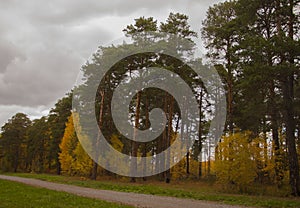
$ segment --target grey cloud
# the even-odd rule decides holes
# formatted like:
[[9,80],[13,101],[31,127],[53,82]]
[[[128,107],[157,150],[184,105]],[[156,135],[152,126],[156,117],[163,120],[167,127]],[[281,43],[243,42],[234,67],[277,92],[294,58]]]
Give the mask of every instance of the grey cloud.
[[21,58],[21,55],[16,47],[11,43],[1,40],[0,41],[0,73],[4,73],[6,70],[9,64],[13,62],[16,58]]
[[[182,12],[190,16],[190,22],[193,29],[199,32],[202,20],[208,7],[220,0],[162,0],[111,0],[107,1],[101,0],[87,0],[83,1],[65,0],[54,0],[50,1],[42,0],[5,0],[0,2],[0,109],[0,127],[3,119],[25,108],[29,114],[37,115],[40,110],[38,106],[46,106],[50,108],[53,103],[72,88],[81,66],[100,45],[109,43],[122,35],[122,29],[128,24],[133,23],[133,19],[142,16],[152,16],[163,22],[170,12]],[[37,111],[32,111],[28,109],[37,109]]]
[[14,115],[19,112],[24,113],[28,115],[30,119],[35,119],[48,114],[50,106],[44,106],[30,107],[26,106],[10,105],[0,105],[0,113],[1,111],[0,118],[0,122],[1,126],[5,123]]
[[45,105],[57,98],[58,93],[63,97],[63,93],[71,89],[75,81],[81,59],[74,54],[70,53],[61,49],[61,52],[53,51],[58,48],[53,50],[37,51],[35,55],[31,54],[34,58],[29,58],[25,61],[21,61],[9,66],[1,81],[0,95],[1,99],[0,104],[4,104],[6,105],[13,104],[33,106],[41,105]]
[[71,24],[76,23],[80,21],[84,21],[88,19],[96,17],[111,16],[127,16],[130,14],[142,9],[150,10],[154,10],[162,8],[170,7],[174,4],[174,0],[165,0],[167,1],[155,0],[151,1],[145,0],[111,0],[107,1],[91,0],[80,1],[68,0],[54,0],[50,1],[40,0],[29,0],[27,1],[1,1],[0,6],[9,10],[17,11],[20,15],[25,15],[33,22],[38,22],[41,24],[45,23],[50,24]]
[[[9,105],[32,105],[30,106],[44,105],[63,96],[67,91],[71,90],[81,66],[96,49],[99,44],[106,42],[112,36],[103,27],[91,25],[82,29],[58,25],[33,25],[25,21],[22,25],[27,25],[25,30],[17,26],[15,31],[20,30],[23,32],[14,33],[14,31],[3,31],[10,35],[6,35],[19,47],[14,47],[13,50],[8,48],[8,41],[2,43],[3,47],[0,46],[0,53],[7,54],[0,59],[0,65],[5,66],[5,70],[1,70],[0,83],[0,104]],[[23,58],[15,59],[15,54],[25,53]]]

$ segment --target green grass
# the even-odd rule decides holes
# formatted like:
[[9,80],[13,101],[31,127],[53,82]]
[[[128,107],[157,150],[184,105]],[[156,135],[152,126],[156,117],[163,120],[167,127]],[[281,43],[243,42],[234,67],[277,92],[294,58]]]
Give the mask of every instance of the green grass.
[[93,199],[81,197],[75,195],[62,192],[53,191],[42,188],[37,188],[25,185],[15,182],[0,180],[0,208],[95,208],[93,207],[101,208],[129,208],[130,206],[121,205]]
[[166,196],[170,196],[182,198],[188,198],[200,200],[214,201],[227,204],[238,205],[243,205],[247,206],[280,208],[285,207],[300,207],[300,199],[296,198],[286,197],[254,196],[247,195],[229,194],[217,190],[213,187],[208,185],[207,183],[191,181],[183,182],[177,182],[169,184],[166,184],[162,182],[153,181],[143,182],[133,184],[128,182],[125,182],[119,179],[113,180],[96,181],[84,180],[84,181],[79,178],[73,177],[39,174],[27,174],[19,173],[17,174],[10,174],[10,175],[33,178],[54,182],[74,185],[99,189],[112,190],[126,192],[130,192]]

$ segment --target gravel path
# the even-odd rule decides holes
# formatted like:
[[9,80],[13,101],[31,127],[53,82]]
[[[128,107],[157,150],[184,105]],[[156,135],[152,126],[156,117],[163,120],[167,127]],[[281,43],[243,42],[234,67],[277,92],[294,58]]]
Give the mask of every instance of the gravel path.
[[119,203],[123,204],[130,205],[141,208],[240,208],[243,206],[235,206],[213,203],[215,202],[210,202],[188,199],[183,199],[172,197],[157,196],[151,195],[131,193],[120,192],[105,190],[100,190],[69,185],[61,184],[34,179],[18,177],[0,175],[0,179],[8,180],[22,183],[33,186],[40,187],[52,190],[59,191],[67,192],[73,194],[85,197],[100,199],[106,201]]

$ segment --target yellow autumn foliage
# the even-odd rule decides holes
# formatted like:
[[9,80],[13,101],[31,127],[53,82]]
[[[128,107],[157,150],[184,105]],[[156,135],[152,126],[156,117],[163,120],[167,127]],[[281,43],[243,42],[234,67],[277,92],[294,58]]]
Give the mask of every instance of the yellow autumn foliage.
[[[73,175],[86,176],[90,175],[92,168],[92,160],[84,150],[78,139],[75,131],[73,119],[72,114],[68,119],[66,126],[64,135],[62,141],[60,145],[61,153],[59,154],[59,158],[61,165],[62,171],[67,174],[69,175]],[[74,116],[76,120],[78,117]]]
[[247,190],[247,186],[254,182],[254,181],[257,176],[257,169],[256,160],[258,155],[260,155],[260,148],[259,148],[256,140],[251,141],[249,132],[238,132],[240,133],[235,133],[228,136],[224,136],[216,149],[216,153],[215,170],[218,182],[224,185],[238,187],[242,191]]
[[59,159],[61,164],[62,171],[66,173],[71,175],[73,174],[72,165],[74,163],[75,157],[73,153],[73,151],[75,148],[78,142],[78,141],[74,128],[73,120],[71,116],[68,119],[68,123],[67,121],[65,131],[60,145],[59,145],[61,152],[59,155]]
[[[125,160],[125,156],[121,155],[120,157],[116,157],[115,153],[109,150],[105,156],[106,164],[109,167],[113,167],[117,164],[119,164],[118,167],[119,171],[121,171],[125,173],[127,173],[126,171],[127,167]],[[120,139],[119,139],[118,135],[114,134],[113,134],[110,139],[111,146],[116,150],[120,152],[122,152],[124,145]],[[122,161],[124,162],[119,162]]]

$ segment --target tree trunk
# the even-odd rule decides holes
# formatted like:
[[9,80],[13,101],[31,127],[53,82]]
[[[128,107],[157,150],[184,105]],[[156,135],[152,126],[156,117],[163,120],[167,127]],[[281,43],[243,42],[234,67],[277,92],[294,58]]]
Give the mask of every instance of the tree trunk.
[[[143,172],[145,176],[147,168],[147,163],[146,159],[147,155],[147,143],[144,143],[143,146],[142,156],[143,164]],[[146,120],[145,125],[146,129],[149,129],[150,128],[149,119],[149,100],[147,95],[146,98]],[[143,177],[143,181],[145,181],[148,179],[145,177]]]
[[57,157],[56,155],[56,174],[59,175],[61,174],[61,165],[59,159],[58,155]]
[[202,111],[203,95],[203,90],[202,88],[200,92],[199,109],[199,121],[198,138],[198,144],[199,152],[198,159],[199,157],[198,170],[198,178],[200,179],[202,176],[202,133],[203,135],[202,130]]
[[93,161],[93,165],[92,163],[93,166],[91,176],[91,180],[96,180],[97,176],[97,170],[98,166],[97,162]]
[[207,176],[210,176],[211,170],[211,150],[210,141],[208,141],[208,155],[207,166],[208,164],[207,169]]
[[[190,171],[190,151],[189,147],[190,149],[189,142],[190,144],[189,139],[189,135],[190,137],[189,132],[190,134],[189,129],[190,123],[191,122],[187,121],[186,128],[186,135],[185,133],[186,137],[185,135],[186,139],[185,137],[186,141],[185,140],[186,148],[186,171],[187,177],[189,177]],[[188,116],[188,111],[187,114]]]
[[[99,129],[101,129],[103,125],[103,117],[104,107],[105,91],[103,90],[100,91],[101,99],[100,105],[99,118]],[[95,161],[93,159],[93,166],[91,176],[92,181],[97,179],[97,175],[98,165],[97,161]],[[98,137],[95,143],[95,154],[96,160],[98,160],[98,156],[99,156],[98,152],[100,147],[99,148],[100,133],[99,131],[98,136]]]
[[[296,126],[295,128],[294,107],[294,72],[290,72],[285,75],[282,81],[283,101],[284,112],[284,116],[286,131],[286,140],[288,153],[289,167],[291,194],[295,196],[300,196],[299,185],[300,184],[299,179],[299,168],[298,157],[296,147],[295,136],[295,132]],[[289,0],[289,19],[288,23],[289,33],[288,35],[291,41],[294,39],[294,28],[293,30],[294,22],[294,13],[293,15],[294,4],[293,0]],[[292,54],[289,54],[288,62],[290,63],[290,67],[294,65],[294,58]],[[281,24],[281,19],[278,17],[277,25]],[[281,38],[281,34],[279,32],[279,38]]]
[[274,147],[275,165],[275,172],[276,182],[279,188],[280,186],[281,188],[283,176],[283,168],[281,164],[282,164],[282,156],[280,150],[280,146],[278,130],[277,118],[277,114],[275,108],[274,109],[274,104],[273,102],[273,107],[271,115],[271,121],[272,135],[272,139],[274,143]]
[[186,154],[186,174],[189,175],[190,173],[190,154],[189,150]]
[[228,89],[227,96],[228,114],[228,118],[227,122],[228,122],[229,133],[233,133],[234,126],[233,125],[233,74],[232,70],[231,51],[231,44],[230,40],[227,40],[227,50],[226,54],[227,66],[226,66],[228,71],[227,72],[227,85]]
[[283,84],[283,92],[285,117],[286,137],[286,139],[288,154],[290,177],[290,183],[292,191],[292,195],[296,196],[300,196],[299,187],[299,170],[298,157],[296,148],[295,135],[295,125],[293,107],[293,98],[290,92],[291,83],[292,81],[290,76]]
[[[14,157],[14,163],[13,167],[14,169],[14,173],[16,173],[18,168],[19,162],[19,150],[17,149],[16,153]],[[18,148],[20,147],[16,147]]]
[[[172,134],[173,130],[172,132],[173,109],[174,103],[174,98],[172,97],[170,97],[169,101],[169,115],[168,128],[168,132],[166,144],[166,148],[169,148],[171,144]],[[166,183],[170,183],[171,178],[170,167],[170,159],[171,161],[170,154],[170,148],[167,152],[167,156],[166,173]]]
[[[132,147],[131,148],[132,153],[131,156],[132,156],[130,166],[131,164],[131,173],[134,173],[137,169],[137,159],[138,143],[135,141],[137,136],[137,131],[139,127],[140,111],[141,96],[141,92],[139,91],[137,94],[136,107],[135,124],[134,132],[133,137],[134,137],[132,142],[131,143]],[[135,182],[136,181],[135,177],[132,177],[131,180],[131,182]]]

